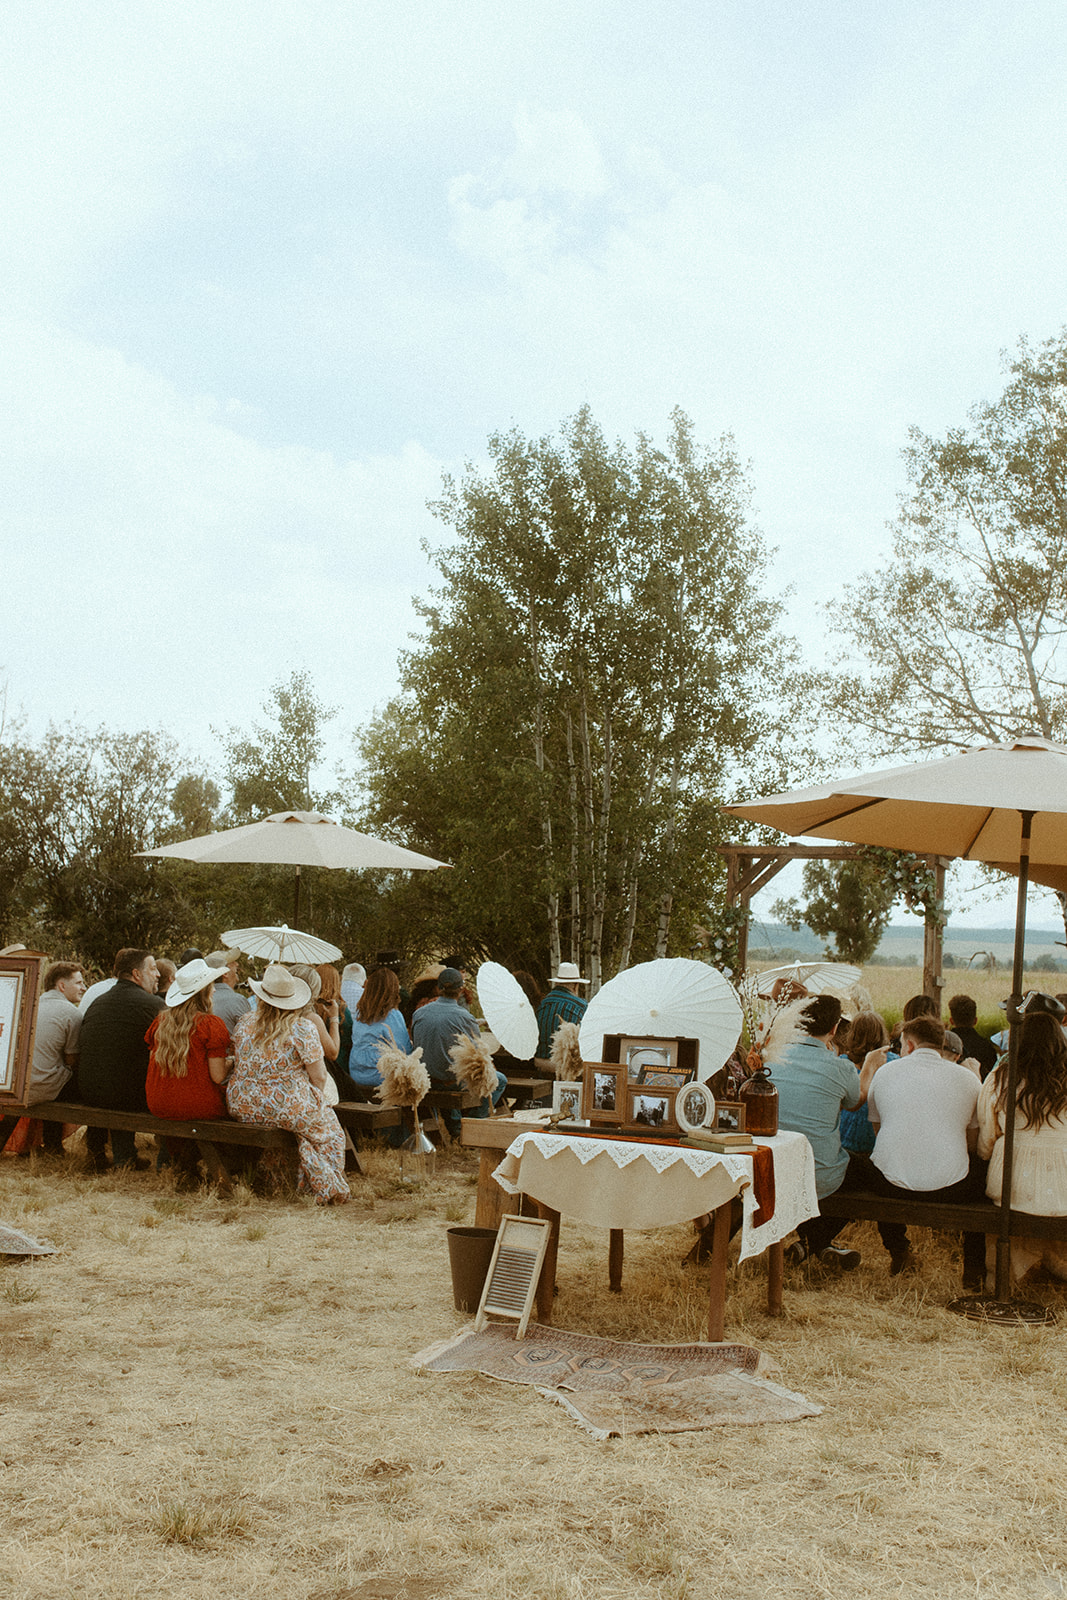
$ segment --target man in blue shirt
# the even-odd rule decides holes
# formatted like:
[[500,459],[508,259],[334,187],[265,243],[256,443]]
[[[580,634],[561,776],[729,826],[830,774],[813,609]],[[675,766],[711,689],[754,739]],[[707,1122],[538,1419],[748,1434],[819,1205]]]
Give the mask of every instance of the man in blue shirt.
[[[423,1061],[432,1083],[441,1087],[458,1088],[449,1052],[462,1036],[480,1040],[481,1032],[478,1022],[459,1001],[463,985],[461,971],[445,966],[438,978],[439,997],[416,1010],[412,1022],[412,1041],[414,1046],[423,1048]],[[447,1115],[449,1130],[456,1137],[460,1131],[460,1112],[451,1110]],[[492,1096],[492,1105],[497,1105],[507,1086],[507,1078],[498,1073],[499,1083]],[[490,1111],[489,1096],[468,1114],[478,1117],[487,1117]]]
[[582,978],[577,965],[570,962],[561,962],[552,987],[542,999],[537,1009],[538,1033],[537,1058],[544,1060],[550,1056],[553,1038],[561,1023],[568,1022],[579,1024],[587,1008],[587,1000],[578,994],[578,987],[587,985],[588,981]]

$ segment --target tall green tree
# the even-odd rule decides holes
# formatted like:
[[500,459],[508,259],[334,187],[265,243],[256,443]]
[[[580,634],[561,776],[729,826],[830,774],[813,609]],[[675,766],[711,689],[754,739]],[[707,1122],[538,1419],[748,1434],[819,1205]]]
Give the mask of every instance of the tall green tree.
[[337,788],[319,789],[314,777],[324,758],[326,724],[336,716],[336,708],[325,706],[317,697],[309,673],[296,671],[273,685],[263,707],[268,722],[255,724],[248,733],[232,727],[222,737],[224,756],[224,778],[230,793],[227,811],[228,825],[249,823],[284,810],[335,812],[343,806],[343,796]]
[[826,685],[829,702],[881,750],[943,749],[980,740],[999,741],[1027,731],[1061,739],[1067,731],[1067,337],[1066,330],[1034,350],[1024,340],[1006,364],[1007,385],[998,400],[973,407],[969,426],[952,429],[940,440],[913,429],[905,458],[910,483],[894,525],[893,559],[847,588],[832,617],[848,644]]
[[490,437],[490,473],[469,469],[460,483],[448,479],[433,509],[455,537],[432,552],[445,583],[422,609],[426,634],[403,662],[403,690],[362,744],[373,823],[456,863],[451,878],[417,890],[465,920],[466,942],[543,970],[563,958],[582,962],[595,983],[636,959],[687,949],[719,876],[716,801],[742,759],[771,752],[760,682],[777,674],[785,651],[775,632],[779,606],[764,592],[766,551],[749,521],[749,487],[729,441],[701,449],[683,412],[675,412],[665,449],[640,434],[634,446],[610,445],[585,408],[551,437],[530,440],[516,431]]

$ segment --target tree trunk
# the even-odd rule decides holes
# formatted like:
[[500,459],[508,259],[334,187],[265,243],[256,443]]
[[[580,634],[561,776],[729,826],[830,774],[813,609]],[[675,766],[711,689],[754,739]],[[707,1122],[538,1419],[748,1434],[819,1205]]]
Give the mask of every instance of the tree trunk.
[[[544,858],[545,881],[548,886],[546,898],[551,973],[559,971],[560,953],[559,901],[553,885],[554,879],[553,844],[551,815],[543,781],[539,786],[539,803],[541,814],[542,846]],[[543,777],[545,769],[543,712],[543,688],[541,680],[539,638],[532,596],[528,600],[529,645],[535,684],[534,723],[534,753],[537,772]]]
[[664,862],[665,888],[660,900],[659,920],[655,953],[657,958],[666,957],[667,953],[673,898],[673,880],[677,798],[680,781],[680,766],[677,754],[672,757],[670,788],[670,804],[664,839]]
[[571,960],[580,964],[581,933],[581,892],[579,850],[579,828],[577,768],[575,759],[572,714],[568,711],[566,720],[568,769],[568,792],[570,819],[570,907],[571,915],[570,942]]

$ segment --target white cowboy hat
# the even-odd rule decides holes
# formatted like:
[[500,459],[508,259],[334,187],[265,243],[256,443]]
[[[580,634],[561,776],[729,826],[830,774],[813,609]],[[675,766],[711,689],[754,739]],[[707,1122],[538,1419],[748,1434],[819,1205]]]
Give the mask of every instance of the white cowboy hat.
[[165,1004],[167,1008],[173,1008],[183,1004],[219,978],[218,969],[210,968],[203,959],[197,958],[178,969],[175,978],[166,993]]
[[553,982],[579,983],[585,985],[591,981],[581,977],[579,967],[573,962],[561,962],[558,971],[553,978]]
[[273,963],[267,967],[261,982],[249,981],[249,988],[265,1003],[282,1010],[299,1010],[311,1000],[311,987],[302,979],[295,977],[286,967]]

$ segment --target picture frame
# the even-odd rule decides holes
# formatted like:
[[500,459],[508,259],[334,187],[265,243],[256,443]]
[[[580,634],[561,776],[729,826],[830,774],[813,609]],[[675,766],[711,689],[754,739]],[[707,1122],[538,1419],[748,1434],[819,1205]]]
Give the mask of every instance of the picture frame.
[[32,1060],[39,986],[41,977],[41,959],[36,951],[0,956],[0,1104],[24,1105]]
[[582,1118],[592,1124],[620,1125],[625,1119],[627,1113],[626,1096],[626,1066],[620,1063],[586,1062],[583,1075]]
[[646,1086],[629,1084],[627,1088],[627,1126],[643,1131],[677,1136],[678,1126],[675,1115],[676,1098],[680,1091],[679,1087]]
[[691,1080],[692,1074],[686,1067],[662,1067],[655,1065],[646,1065],[639,1069],[637,1081],[639,1086],[668,1087],[680,1088]]
[[715,1107],[714,1131],[721,1133],[744,1133],[746,1129],[746,1108],[742,1101],[717,1101]]
[[716,1124],[716,1100],[708,1084],[694,1081],[685,1085],[679,1090],[675,1103],[675,1114],[679,1127],[683,1132],[692,1134],[709,1132]]
[[552,1114],[566,1121],[577,1122],[582,1120],[583,1082],[556,1080],[553,1085],[552,1100]]
[[619,1042],[619,1061],[626,1065],[628,1082],[638,1082],[640,1072],[643,1068],[674,1069],[678,1067],[678,1040],[673,1038],[637,1037],[621,1036]]

